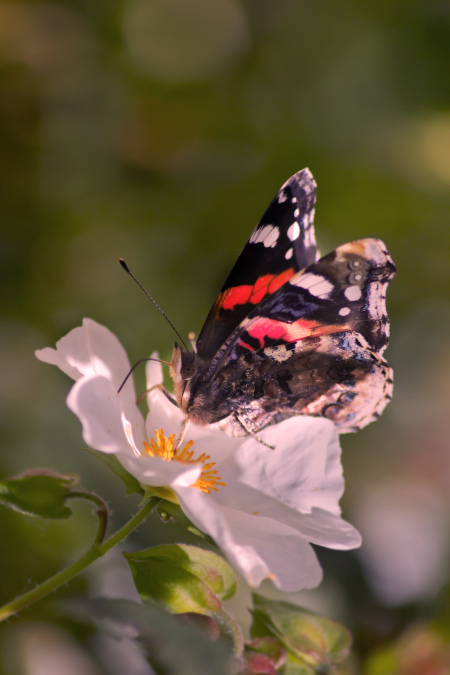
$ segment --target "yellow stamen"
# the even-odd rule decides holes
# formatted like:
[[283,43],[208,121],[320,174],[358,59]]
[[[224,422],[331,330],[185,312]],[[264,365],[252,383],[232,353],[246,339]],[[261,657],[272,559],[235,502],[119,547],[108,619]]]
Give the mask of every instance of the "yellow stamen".
[[224,486],[227,484],[222,481],[217,471],[212,469],[217,463],[208,461],[211,457],[205,453],[196,458],[194,456],[194,451],[190,450],[193,444],[192,440],[188,441],[183,447],[176,448],[175,441],[175,433],[168,437],[164,436],[162,429],[158,430],[155,429],[155,438],[151,439],[148,445],[144,440],[144,447],[145,451],[149,456],[161,458],[168,461],[176,461],[186,463],[199,463],[203,464],[201,475],[191,487],[195,487],[208,494],[212,491],[218,491],[218,486]]

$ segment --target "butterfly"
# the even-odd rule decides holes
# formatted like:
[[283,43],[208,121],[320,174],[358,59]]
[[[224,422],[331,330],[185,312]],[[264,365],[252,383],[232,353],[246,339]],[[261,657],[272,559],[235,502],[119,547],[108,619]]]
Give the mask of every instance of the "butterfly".
[[341,433],[358,430],[379,417],[392,395],[393,373],[382,355],[388,343],[389,325],[385,301],[387,286],[395,273],[395,267],[382,241],[371,237],[342,245],[322,258],[317,249],[313,224],[317,185],[310,171],[306,168],[294,175],[282,186],[248,240],[224,284],[206,319],[193,351],[187,351],[175,343],[170,368],[177,403],[189,421],[201,426],[216,425],[233,436],[254,435],[261,429],[295,415],[322,416],[333,421]]

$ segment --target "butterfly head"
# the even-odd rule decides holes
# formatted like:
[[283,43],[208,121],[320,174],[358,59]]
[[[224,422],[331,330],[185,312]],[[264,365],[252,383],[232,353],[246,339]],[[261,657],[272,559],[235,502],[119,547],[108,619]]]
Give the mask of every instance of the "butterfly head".
[[174,384],[174,391],[176,402],[179,407],[186,416],[186,420],[200,426],[206,426],[222,419],[230,413],[228,404],[225,412],[219,402],[215,400],[212,394],[211,384],[205,382],[205,373],[209,362],[196,353],[185,350],[175,343],[169,370]]
[[174,385],[174,391],[177,403],[180,408],[183,412],[187,413],[190,396],[190,382],[194,377],[198,371],[197,357],[195,353],[184,350],[175,342],[169,369]]

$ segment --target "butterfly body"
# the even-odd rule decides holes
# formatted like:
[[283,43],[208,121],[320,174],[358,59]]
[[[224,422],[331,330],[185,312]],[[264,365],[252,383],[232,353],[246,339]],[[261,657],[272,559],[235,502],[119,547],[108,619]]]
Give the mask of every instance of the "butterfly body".
[[252,434],[269,425],[295,415],[323,416],[332,420],[341,432],[354,431],[377,418],[392,395],[392,371],[381,355],[387,346],[389,325],[385,305],[386,289],[396,270],[382,241],[375,239],[363,239],[342,246],[320,259],[314,236],[313,222],[316,186],[311,173],[306,169],[292,176],[282,187],[253,232],[226,281],[206,320],[198,339],[196,352],[188,352],[175,345],[170,368],[177,402],[189,420],[202,426],[217,425],[232,435]]

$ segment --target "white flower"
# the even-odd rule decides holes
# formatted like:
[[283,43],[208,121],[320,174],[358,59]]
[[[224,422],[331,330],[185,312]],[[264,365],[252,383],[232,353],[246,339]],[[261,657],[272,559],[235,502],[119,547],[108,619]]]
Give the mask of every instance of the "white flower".
[[76,381],[67,398],[68,407],[80,418],[85,442],[96,450],[115,454],[125,469],[146,486],[167,489],[195,526],[212,537],[228,558],[252,586],[257,586],[267,577],[281,590],[292,591],[314,587],[320,583],[322,572],[310,543],[337,549],[350,549],[360,546],[360,534],[340,517],[339,500],[344,489],[337,432],[331,421],[309,417],[294,417],[257,433],[259,438],[276,449],[271,449],[251,437],[233,439],[218,429],[189,426],[187,436],[193,443],[192,449],[184,448],[181,456],[173,457],[173,442],[168,441],[169,461],[161,457],[162,445],[154,440],[155,430],[164,429],[164,434],[179,436],[184,416],[157,386],[163,381],[160,363],[149,361],[147,367],[148,400],[149,410],[145,423],[137,406],[133,381],[129,378],[119,395],[117,391],[130,368],[126,354],[116,337],[109,330],[86,318],[81,325],[58,342],[56,350],[48,348],[35,352],[39,359],[57,366]]

